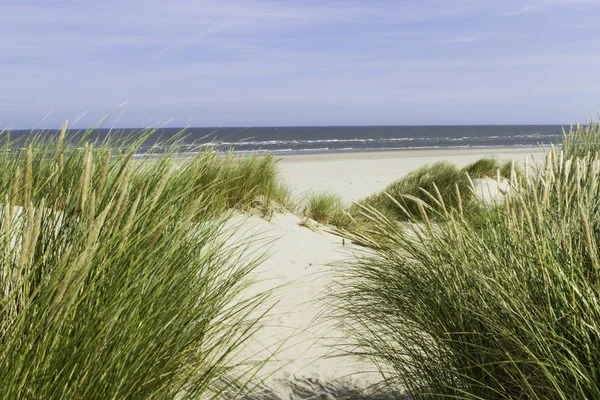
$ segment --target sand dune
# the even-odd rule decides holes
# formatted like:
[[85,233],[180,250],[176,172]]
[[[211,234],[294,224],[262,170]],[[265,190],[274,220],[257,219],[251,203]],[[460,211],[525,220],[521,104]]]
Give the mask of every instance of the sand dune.
[[[273,311],[274,316],[269,325],[253,342],[251,350],[261,356],[277,350],[276,354],[262,372],[271,375],[268,382],[280,391],[289,390],[280,382],[291,379],[310,379],[322,382],[339,383],[349,387],[363,388],[381,381],[376,367],[370,360],[362,358],[338,357],[344,352],[334,349],[346,340],[341,329],[325,318],[329,311],[323,298],[332,282],[336,279],[335,270],[331,264],[351,256],[353,248],[347,244],[343,247],[341,239],[315,223],[313,231],[301,225],[301,217],[289,213],[275,215],[270,221],[257,216],[238,215],[233,222],[242,222],[241,235],[248,237],[255,234],[276,239],[271,246],[271,257],[260,266],[258,271],[263,281],[254,289],[259,290],[282,286],[277,293],[278,303]],[[293,188],[295,194],[299,196],[311,190],[327,190],[337,193],[348,203],[382,189],[390,183],[422,165],[441,160],[447,160],[463,166],[484,156],[496,155],[500,158],[521,161],[528,157],[539,160],[544,153],[528,150],[409,152],[293,156],[282,159],[280,166],[284,178]]]
[[381,190],[394,181],[423,165],[441,161],[448,161],[462,167],[483,157],[497,157],[503,160],[523,161],[528,158],[529,161],[542,159],[545,153],[541,149],[533,148],[519,149],[509,148],[494,149],[438,150],[440,151],[417,150],[390,152],[349,153],[318,155],[300,155],[283,157],[280,162],[280,170],[285,180],[291,185],[295,195],[300,196],[311,191],[330,191],[338,194],[345,201],[350,203],[368,195]]

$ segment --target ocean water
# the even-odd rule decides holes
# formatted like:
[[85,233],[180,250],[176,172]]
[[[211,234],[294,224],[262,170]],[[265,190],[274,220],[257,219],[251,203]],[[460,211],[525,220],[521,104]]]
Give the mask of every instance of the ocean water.
[[[454,126],[361,126],[303,127],[195,128],[186,128],[180,153],[193,153],[206,146],[215,146],[220,149],[241,152],[266,152],[276,154],[297,154],[394,150],[405,149],[450,149],[473,148],[514,147],[536,147],[541,145],[560,144],[563,137],[563,125],[470,125]],[[181,128],[162,128],[147,140],[141,149],[142,153],[156,151],[153,147],[167,142],[175,135],[181,132]],[[96,129],[89,139],[101,139],[107,135],[109,131],[104,129]],[[13,137],[25,135],[27,131],[13,131]],[[120,134],[133,130],[121,130]]]

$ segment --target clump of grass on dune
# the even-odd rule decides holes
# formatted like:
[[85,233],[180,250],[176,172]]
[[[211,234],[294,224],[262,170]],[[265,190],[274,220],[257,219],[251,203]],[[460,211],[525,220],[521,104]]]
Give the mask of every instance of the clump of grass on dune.
[[193,189],[190,195],[194,198],[205,197],[213,209],[222,212],[231,208],[246,209],[257,207],[267,209],[280,207],[284,208],[293,207],[290,197],[290,191],[279,177],[275,158],[269,155],[265,156],[245,156],[228,153],[225,156],[213,151],[206,151],[200,153],[179,168],[174,174],[173,185],[177,186],[179,181],[192,183]]
[[341,198],[337,194],[326,192],[314,193],[308,198],[304,213],[305,216],[323,224],[344,225],[347,217],[345,217]]
[[[362,210],[365,206],[374,208],[390,219],[403,221],[412,218],[420,218],[425,213],[434,216],[442,205],[436,198],[441,197],[443,201],[443,207],[450,208],[456,208],[462,203],[467,204],[473,195],[471,184],[467,176],[454,165],[448,162],[439,162],[424,166],[410,173],[387,187],[382,192],[360,200],[358,205],[354,205],[348,210],[354,217],[361,218]],[[415,199],[421,200],[416,203]]]
[[364,215],[365,208],[373,208],[388,219],[394,221],[408,221],[412,219],[421,220],[425,218],[444,218],[444,209],[456,210],[460,208],[465,218],[473,220],[480,219],[485,210],[475,194],[482,194],[475,190],[472,180],[481,179],[504,179],[508,181],[524,179],[524,174],[518,164],[511,160],[500,163],[496,158],[482,158],[461,169],[457,168],[454,164],[444,161],[424,166],[410,173],[387,187],[381,192],[362,199],[347,210],[352,223],[338,228],[349,228],[355,230],[368,228],[373,222]]
[[[0,398],[188,398],[209,397],[214,380],[226,377],[243,386],[242,375],[252,367],[238,364],[234,357],[260,324],[259,310],[268,295],[242,296],[251,281],[250,275],[261,256],[244,255],[245,241],[227,241],[234,231],[225,230],[221,212],[224,207],[250,203],[257,196],[275,196],[269,191],[275,183],[272,160],[242,160],[203,153],[175,170],[176,161],[169,150],[159,158],[133,162],[134,153],[145,137],[129,142],[125,148],[119,142],[90,143],[69,143],[65,128],[57,139],[29,138],[19,152],[8,138],[0,149],[0,293]],[[243,186],[234,185],[243,172]],[[205,181],[208,170],[216,177]]]
[[[341,265],[342,284],[338,289],[339,312],[361,353],[370,355],[378,364],[391,385],[404,389],[414,399],[452,398],[469,399],[575,399],[600,398],[600,342],[598,334],[600,330],[600,206],[600,160],[597,154],[578,151],[594,147],[600,132],[569,137],[564,154],[553,150],[548,154],[545,167],[519,185],[514,179],[512,188],[499,207],[489,207],[477,227],[461,216],[460,210],[440,210],[446,223],[433,225],[426,218],[400,227],[373,209],[365,208],[376,228],[376,232],[345,233],[346,237],[371,248],[358,261]],[[582,158],[573,158],[567,154],[588,154]]]
[[500,164],[496,158],[482,158],[462,168],[462,171],[468,174],[472,179],[489,178],[496,178],[497,174],[500,169]]
[[562,143],[562,148],[565,156],[569,158],[576,157],[582,157],[595,154],[600,151],[600,121],[592,121],[586,124],[571,126],[569,132],[565,132],[564,139]]
[[512,179],[511,175],[515,175],[519,179],[524,179],[524,173],[519,165],[513,160],[508,160],[501,162],[495,158],[482,158],[462,168],[462,171],[468,174],[471,179],[482,179],[486,178],[511,180]]
[[503,178],[507,179],[509,181],[517,180],[522,182],[526,179],[529,179],[526,176],[526,172],[522,169],[521,164],[516,163],[514,160],[508,160],[501,164],[499,171],[499,175]]

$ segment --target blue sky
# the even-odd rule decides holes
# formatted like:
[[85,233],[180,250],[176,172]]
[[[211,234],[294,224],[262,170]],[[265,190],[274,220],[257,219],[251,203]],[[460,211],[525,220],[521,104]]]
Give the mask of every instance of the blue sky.
[[125,126],[146,126],[157,121],[169,121],[169,126],[339,125],[569,123],[596,116],[600,106],[600,0],[452,0],[340,1],[126,0],[3,0],[0,4],[0,125],[19,128],[59,126],[64,119],[73,120],[83,113],[78,125],[87,125],[126,101],[116,125]]

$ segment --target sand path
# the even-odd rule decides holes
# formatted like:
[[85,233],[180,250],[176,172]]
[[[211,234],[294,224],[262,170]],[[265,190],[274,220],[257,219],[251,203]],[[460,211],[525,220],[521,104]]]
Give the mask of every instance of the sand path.
[[[368,359],[337,357],[342,353],[333,349],[338,343],[346,341],[340,327],[323,317],[329,312],[323,297],[336,277],[334,268],[329,265],[351,256],[352,246],[343,246],[340,238],[328,232],[322,226],[315,230],[301,226],[301,217],[288,213],[274,215],[270,222],[258,216],[236,216],[233,221],[242,223],[241,235],[247,237],[255,234],[276,239],[271,248],[271,257],[259,266],[258,272],[263,280],[252,290],[259,290],[280,287],[277,292],[278,303],[273,310],[274,317],[252,344],[252,349],[260,357],[278,349],[277,353],[262,371],[271,375],[270,382],[276,382],[281,379],[317,379],[323,382],[341,382],[345,385],[364,387],[381,380],[375,366]],[[428,152],[424,151],[296,156],[286,157],[280,161],[280,169],[284,178],[292,187],[295,194],[300,195],[315,190],[328,190],[339,194],[345,202],[349,203],[383,188],[390,183],[422,165],[442,160],[452,161],[461,167],[484,156],[496,155],[502,159],[513,159],[521,161],[528,157],[538,160],[543,157],[543,153],[531,149],[519,150],[448,151]],[[258,244],[256,250],[264,250],[263,244]]]

